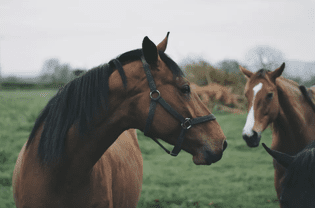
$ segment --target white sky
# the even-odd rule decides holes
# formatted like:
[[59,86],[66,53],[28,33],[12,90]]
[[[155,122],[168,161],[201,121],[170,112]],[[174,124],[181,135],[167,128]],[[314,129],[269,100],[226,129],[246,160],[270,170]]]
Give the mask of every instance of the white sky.
[[55,0],[51,1],[39,0],[0,0],[0,61],[3,75],[35,76],[39,74],[44,61],[50,58],[57,58],[63,63],[69,63],[72,67],[91,68],[107,62],[121,53],[141,47],[143,38],[147,36],[157,44],[165,37],[166,33],[170,31],[167,53],[178,63],[188,56],[195,57],[202,57],[211,63],[215,63],[224,59],[235,59],[245,64],[245,56],[247,51],[257,45],[268,45],[276,48],[283,52],[287,60],[315,61],[315,0],[297,0],[275,1],[271,0],[259,1],[249,0],[245,1],[191,0],[157,0],[153,1],[147,0],[110,0],[91,0],[87,1],[73,0]]

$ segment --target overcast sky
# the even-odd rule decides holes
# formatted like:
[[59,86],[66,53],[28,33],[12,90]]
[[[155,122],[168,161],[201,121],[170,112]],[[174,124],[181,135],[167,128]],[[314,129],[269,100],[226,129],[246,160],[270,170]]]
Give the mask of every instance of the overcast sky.
[[170,30],[167,52],[177,63],[189,56],[193,58],[200,57],[210,62],[215,63],[224,59],[235,59],[244,64],[246,52],[257,45],[268,45],[278,49],[284,53],[287,60],[315,61],[315,1],[290,0],[282,1],[267,0],[261,1],[250,0],[246,1],[197,0],[189,1],[157,0],[153,1],[147,0],[113,0],[109,1],[103,0],[98,1],[58,0],[49,1],[41,0],[0,0],[0,61],[3,75],[35,76],[39,74],[44,61],[50,58],[58,58],[61,63],[69,63],[72,67],[91,68],[107,62],[121,53],[141,47],[143,38],[147,36],[157,45]]

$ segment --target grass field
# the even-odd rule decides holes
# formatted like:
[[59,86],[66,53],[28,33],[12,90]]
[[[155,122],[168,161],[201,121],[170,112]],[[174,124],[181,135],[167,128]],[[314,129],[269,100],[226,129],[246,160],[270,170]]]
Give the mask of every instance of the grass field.
[[[248,148],[241,137],[242,129],[246,119],[246,115],[233,115],[224,113],[214,112],[228,140],[228,147],[220,161],[210,166],[196,166],[192,161],[192,156],[183,151],[176,157],[169,156],[156,144],[148,138],[144,137],[142,132],[138,131],[139,141],[144,160],[144,175],[143,188],[138,207],[145,208],[151,207],[158,208],[214,207],[219,208],[251,208],[262,207],[266,208],[279,207],[276,198],[276,194],[273,183],[273,172],[272,159],[261,146],[254,148]],[[30,91],[0,91],[0,208],[8,208],[15,207],[12,194],[12,174],[19,151],[26,140],[40,111],[56,92],[55,90],[34,90]],[[271,146],[271,132],[268,128],[263,134],[262,141]],[[170,145],[164,144],[170,149]]]

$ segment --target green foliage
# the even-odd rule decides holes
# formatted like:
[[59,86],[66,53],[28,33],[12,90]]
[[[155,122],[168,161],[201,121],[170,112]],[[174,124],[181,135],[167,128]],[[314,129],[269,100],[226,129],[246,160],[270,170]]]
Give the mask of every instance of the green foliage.
[[35,83],[37,84],[30,83],[23,83],[25,82],[16,83],[4,82],[0,83],[0,89],[3,90],[25,90],[42,89],[58,89],[63,86],[64,86],[64,84],[63,82],[59,82],[55,81],[57,82],[45,83]]
[[301,84],[305,85],[306,87],[310,87],[315,84],[315,76],[311,76],[313,77],[309,77],[311,78]]
[[219,61],[218,67],[223,70],[227,72],[228,73],[236,72],[236,73],[240,71],[239,66],[240,64],[235,60],[224,60],[220,62]]
[[4,78],[1,80],[2,82],[15,83],[19,82],[19,78],[18,78],[15,76],[10,76],[6,78]]
[[[228,146],[221,160],[210,166],[196,166],[192,161],[192,156],[182,150],[177,157],[168,156],[155,142],[144,136],[142,132],[138,131],[139,142],[144,160],[144,171],[143,186],[138,208],[158,208],[192,208],[214,207],[231,208],[241,207],[245,208],[262,207],[266,208],[277,207],[276,194],[273,183],[273,172],[272,159],[261,146],[254,148],[248,148],[241,137],[242,129],[246,119],[246,115],[233,115],[214,112],[228,140]],[[0,207],[15,207],[12,192],[12,174],[17,157],[22,147],[26,141],[37,117],[50,98],[55,94],[57,90],[43,90],[17,91],[0,91],[0,141],[1,145],[0,152]],[[262,141],[271,146],[271,133],[269,129],[262,134]],[[164,143],[171,150],[172,146]]]

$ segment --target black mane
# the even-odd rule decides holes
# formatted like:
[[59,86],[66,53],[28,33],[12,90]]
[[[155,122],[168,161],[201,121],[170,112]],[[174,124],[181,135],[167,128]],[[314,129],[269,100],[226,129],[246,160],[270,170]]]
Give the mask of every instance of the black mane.
[[[82,76],[75,79],[64,86],[58,92],[48,103],[37,118],[28,140],[27,145],[30,145],[34,138],[41,124],[44,124],[44,128],[40,140],[38,148],[38,154],[42,162],[47,163],[63,156],[65,145],[65,140],[67,132],[72,125],[76,125],[81,135],[92,129],[91,125],[92,119],[98,109],[103,108],[107,113],[108,109],[108,90],[109,92],[108,80],[114,69],[118,69],[120,75],[122,79],[125,88],[127,85],[127,80],[124,72],[122,66],[128,62],[139,60],[141,60],[142,53],[142,49],[137,49],[125,53],[110,61],[109,63],[101,65],[90,70]],[[180,76],[184,76],[178,65],[163,52],[159,52],[160,57],[170,69],[175,77]]]
[[270,72],[270,70],[268,70],[261,68],[263,69],[261,69],[256,72],[256,76],[259,77],[260,77],[264,78],[267,72]]
[[315,142],[312,142],[312,143],[305,147],[302,151],[297,154],[293,162],[288,168],[286,172],[284,181],[283,186],[283,188],[290,187],[302,187],[306,184],[300,184],[302,180],[307,180],[309,185],[313,188],[315,188]]

